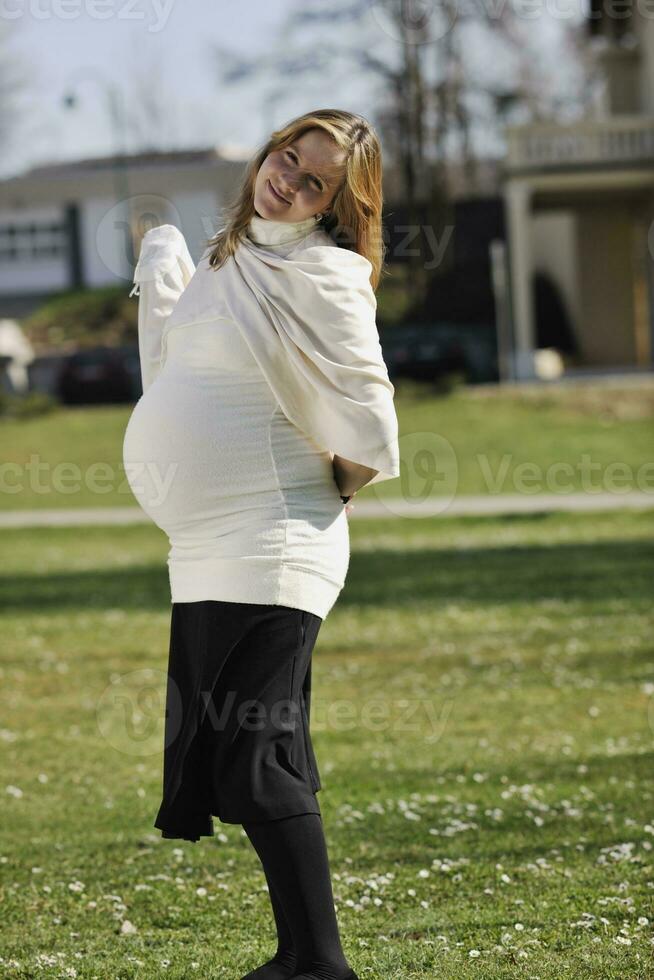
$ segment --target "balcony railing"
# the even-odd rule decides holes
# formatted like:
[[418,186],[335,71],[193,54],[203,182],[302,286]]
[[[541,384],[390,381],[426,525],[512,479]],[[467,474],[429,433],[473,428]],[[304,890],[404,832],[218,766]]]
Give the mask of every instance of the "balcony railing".
[[508,151],[505,164],[507,171],[544,171],[602,165],[606,166],[631,165],[654,162],[654,117],[618,117],[597,121],[586,121],[571,125],[541,124],[514,127],[507,129]]

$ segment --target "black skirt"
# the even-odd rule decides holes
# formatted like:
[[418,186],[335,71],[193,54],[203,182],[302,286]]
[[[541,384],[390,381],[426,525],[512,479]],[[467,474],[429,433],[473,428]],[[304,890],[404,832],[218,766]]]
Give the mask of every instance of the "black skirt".
[[164,837],[194,841],[214,834],[213,815],[225,823],[264,821],[307,812],[321,813],[316,794],[322,787],[309,730],[312,652],[323,619],[308,611],[280,605],[207,600],[172,604],[166,703],[163,772],[163,798],[154,825]]

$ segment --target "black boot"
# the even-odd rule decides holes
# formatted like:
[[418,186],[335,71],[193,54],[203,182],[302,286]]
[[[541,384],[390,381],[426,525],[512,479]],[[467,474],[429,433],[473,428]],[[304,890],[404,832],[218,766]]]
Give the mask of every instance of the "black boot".
[[[319,971],[317,972],[306,972],[294,975],[289,980],[332,980],[333,974],[331,973],[324,973]],[[360,980],[354,971],[349,971],[346,975],[339,978],[339,980]]]

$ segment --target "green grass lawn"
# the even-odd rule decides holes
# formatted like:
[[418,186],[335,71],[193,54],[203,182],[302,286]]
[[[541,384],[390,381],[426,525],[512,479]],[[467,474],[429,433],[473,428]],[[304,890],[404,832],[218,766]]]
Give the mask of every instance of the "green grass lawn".
[[[410,500],[471,494],[593,491],[597,489],[615,493],[640,489],[654,494],[654,385],[611,387],[604,384],[550,388],[527,391],[469,386],[440,397],[427,387],[400,382],[396,387],[396,405],[400,426],[402,477],[360,491],[359,498],[401,496]],[[122,442],[132,406],[61,408],[46,417],[2,422],[3,474],[0,509],[136,506],[122,465]]]
[[[351,521],[352,556],[347,585],[320,632],[314,654],[312,732],[323,783],[320,799],[328,838],[336,902],[347,956],[363,980],[416,980],[520,977],[529,980],[643,980],[652,975],[654,896],[652,577],[654,511],[580,515],[542,514],[502,518]],[[2,793],[0,861],[3,920],[0,975],[10,977],[237,978],[273,953],[274,930],[260,865],[240,827],[216,822],[216,837],[193,843],[163,840],[152,826],[160,801],[163,701],[170,611],[164,535],[151,526],[3,530],[1,687]]]

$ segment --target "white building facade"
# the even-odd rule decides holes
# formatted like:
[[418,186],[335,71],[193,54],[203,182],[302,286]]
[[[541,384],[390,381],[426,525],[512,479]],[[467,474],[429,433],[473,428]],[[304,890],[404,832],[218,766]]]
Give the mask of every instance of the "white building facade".
[[218,229],[221,209],[237,189],[246,160],[223,155],[217,147],[165,153],[145,153],[119,158],[101,158],[42,166],[0,182],[0,318],[37,303],[44,296],[61,291],[130,283],[143,234],[150,228],[163,223],[174,223],[184,234],[196,262],[212,234]]
[[601,0],[592,0],[588,16],[589,45],[600,63],[605,81],[603,101],[598,117],[568,126],[547,123],[509,128],[504,188],[509,254],[513,332],[514,377],[525,380],[534,376],[535,316],[532,277],[537,268],[552,277],[566,303],[578,349],[578,367],[593,370],[652,370],[654,362],[654,15],[646,16],[636,4],[629,8],[627,16],[614,17]]

